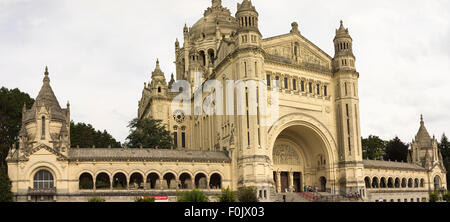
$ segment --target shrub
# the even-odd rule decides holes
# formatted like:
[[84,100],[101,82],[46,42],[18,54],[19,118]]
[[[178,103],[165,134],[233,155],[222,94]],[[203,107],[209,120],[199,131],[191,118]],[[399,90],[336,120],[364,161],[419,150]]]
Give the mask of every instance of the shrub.
[[89,202],[105,202],[105,199],[102,198],[98,196],[93,196],[89,198],[88,201]]
[[155,202],[155,197],[139,197],[137,198],[136,198],[135,202]]
[[429,194],[429,202],[437,202],[439,199],[439,191],[431,191]]
[[257,191],[255,187],[249,187],[243,186],[238,189],[238,198],[239,202],[258,202],[257,193]]
[[450,191],[446,191],[443,196],[443,200],[447,201],[445,202],[450,202]]
[[229,187],[225,189],[222,189],[222,192],[220,196],[218,198],[220,203],[221,202],[236,202],[236,196],[237,196],[236,192],[231,191]]
[[204,193],[197,189],[195,189],[191,191],[185,191],[177,194],[178,198],[178,202],[208,202],[209,200],[207,196]]

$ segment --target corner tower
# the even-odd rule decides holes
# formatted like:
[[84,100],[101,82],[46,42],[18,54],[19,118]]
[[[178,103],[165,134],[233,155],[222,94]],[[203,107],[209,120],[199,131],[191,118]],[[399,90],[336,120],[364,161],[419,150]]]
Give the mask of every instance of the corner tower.
[[258,27],[258,13],[250,0],[243,0],[243,2],[237,4],[237,11],[235,15],[238,26],[236,34],[233,37],[235,49],[231,67],[235,67],[234,75],[230,76],[231,80],[242,81],[246,85],[240,89],[237,95],[241,100],[243,114],[236,113],[233,116],[236,128],[236,149],[233,153],[233,164],[235,164],[234,178],[238,178],[236,186],[253,186],[257,188],[259,196],[263,196],[263,192],[267,192],[273,188],[273,180],[270,175],[258,173],[260,172],[270,172],[270,161],[267,140],[267,127],[263,125],[261,120],[259,102],[259,87],[263,86],[258,84],[260,80],[265,80],[264,61],[265,53],[261,46],[261,42],[262,36]]
[[347,28],[345,28],[341,20],[339,29],[336,30],[336,35],[334,39],[335,53],[333,60],[333,76],[336,86],[336,95],[335,102],[336,106],[338,141],[338,147],[339,163],[341,171],[339,181],[341,191],[352,192],[361,192],[364,187],[364,183],[361,175],[363,170],[360,125],[358,86],[358,82],[359,74],[356,70],[355,65],[355,57],[353,53],[352,39]]
[[22,126],[19,135],[19,139],[18,156],[27,156],[34,152],[34,149],[43,145],[52,149],[60,154],[67,155],[68,151],[70,148],[70,106],[67,102],[67,109],[62,109],[50,85],[50,81],[48,69],[46,66],[44,75],[43,84],[35,101],[31,109],[27,110],[24,104],[22,112]]
[[244,0],[241,4],[237,3],[237,11],[235,16],[238,24],[237,34],[238,38],[239,46],[242,47],[255,46],[259,47],[261,44],[261,40],[262,36],[259,30],[258,25],[258,17],[259,15],[255,8],[249,0]]

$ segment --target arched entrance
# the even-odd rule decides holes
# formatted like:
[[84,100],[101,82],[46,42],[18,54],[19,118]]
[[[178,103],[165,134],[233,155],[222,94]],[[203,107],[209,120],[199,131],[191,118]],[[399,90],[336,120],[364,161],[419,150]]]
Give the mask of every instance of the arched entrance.
[[321,176],[323,177],[320,177],[320,183],[321,185],[320,190],[321,192],[325,192],[326,190],[326,185],[327,181],[325,177]]
[[294,191],[303,191],[306,185],[324,191],[333,190],[334,180],[333,170],[330,170],[335,156],[333,149],[329,148],[335,145],[330,145],[331,136],[328,132],[324,133],[324,129],[319,129],[320,122],[315,120],[310,117],[303,117],[309,121],[295,120],[282,124],[286,121],[280,120],[280,126],[275,126],[269,131],[279,132],[273,139],[269,138],[273,143],[271,156],[272,160],[272,166],[274,173],[274,181],[277,192]]

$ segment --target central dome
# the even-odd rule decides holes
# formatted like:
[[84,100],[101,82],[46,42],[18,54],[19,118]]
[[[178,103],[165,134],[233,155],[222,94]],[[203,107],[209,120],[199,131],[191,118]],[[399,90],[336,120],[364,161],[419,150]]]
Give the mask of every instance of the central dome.
[[190,30],[190,37],[194,40],[201,39],[208,36],[216,34],[216,25],[220,30],[221,34],[231,34],[231,32],[236,31],[238,25],[236,20],[231,14],[229,10],[221,5],[221,0],[212,0],[212,6],[206,9],[204,13],[204,17],[202,18],[193,25]]

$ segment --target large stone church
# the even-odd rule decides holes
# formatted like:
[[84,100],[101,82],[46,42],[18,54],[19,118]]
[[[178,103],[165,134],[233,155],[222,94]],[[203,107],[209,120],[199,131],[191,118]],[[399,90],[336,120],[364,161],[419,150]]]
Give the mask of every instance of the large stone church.
[[[276,201],[280,193],[302,191],[304,186],[316,186],[321,196],[340,196],[355,191],[366,201],[418,202],[428,200],[428,191],[446,188],[446,173],[436,139],[429,135],[421,118],[419,132],[411,144],[407,162],[397,162],[362,159],[358,81],[359,76],[350,33],[341,20],[332,43],[335,50],[333,57],[327,54],[302,35],[297,23],[293,22],[285,34],[263,38],[259,30],[259,14],[252,2],[247,0],[237,4],[237,10],[233,17],[229,9],[222,6],[221,0],[212,0],[212,5],[205,10],[202,18],[191,27],[185,26],[183,43],[175,42],[176,80],[173,74],[168,83],[158,61],[149,82],[145,84],[138,108],[138,118],[161,119],[173,136],[175,149],[160,149],[156,147],[134,149],[105,147],[75,148],[70,145],[70,105],[61,107],[50,85],[49,72],[46,68],[42,87],[31,109],[23,108],[22,128],[19,134],[20,146],[11,148],[7,159],[12,188],[16,201],[85,201],[95,194],[109,201],[132,201],[139,196],[168,196],[170,201],[175,201],[177,191],[199,188],[210,196],[220,193],[221,187],[235,190],[243,186],[255,186],[260,201]],[[230,80],[245,83],[242,89],[225,87]],[[275,105],[276,112],[262,114],[261,110]],[[181,94],[185,95],[182,103],[174,102]],[[199,98],[201,104],[183,102]],[[213,108],[214,112],[204,112],[205,105]],[[264,120],[268,115],[272,121],[268,124]],[[252,87],[251,82],[262,83]],[[265,96],[261,91],[269,91]]]

